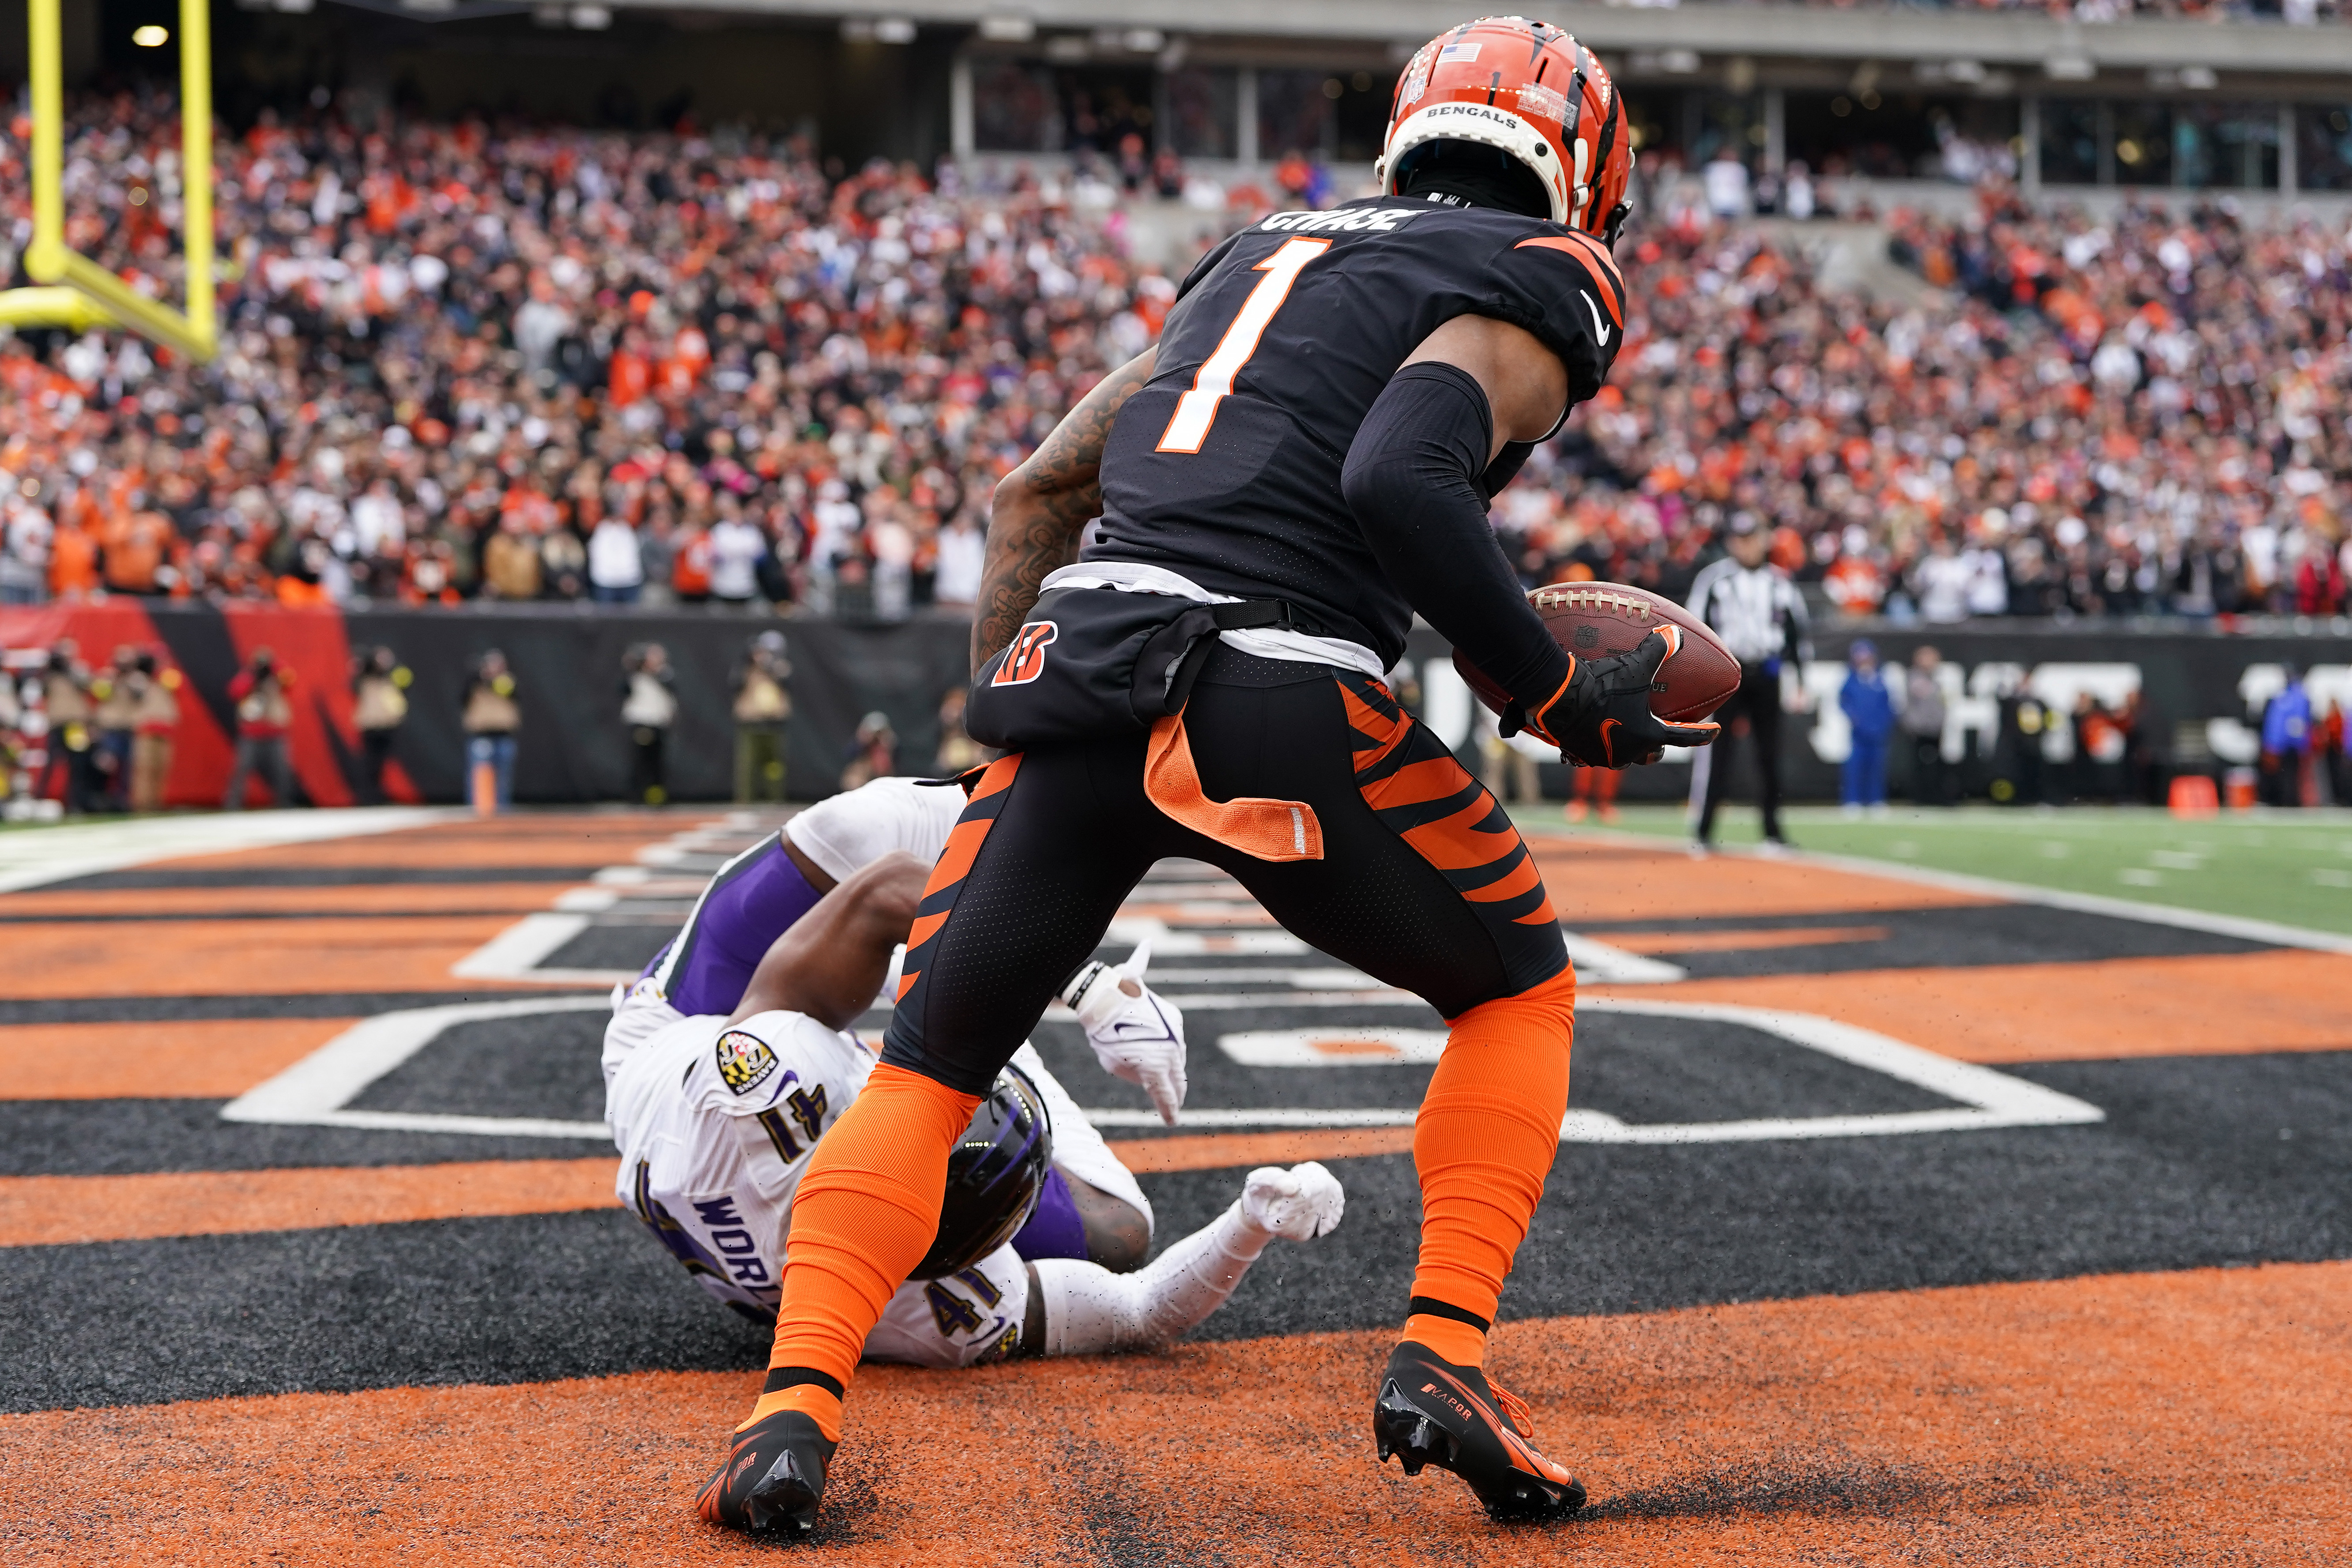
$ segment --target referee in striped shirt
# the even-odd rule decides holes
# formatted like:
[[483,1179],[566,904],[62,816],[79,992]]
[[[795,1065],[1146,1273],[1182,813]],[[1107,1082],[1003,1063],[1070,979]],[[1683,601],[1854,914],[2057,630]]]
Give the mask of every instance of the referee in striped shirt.
[[1713,716],[1723,727],[1718,742],[1695,754],[1692,792],[1698,803],[1694,854],[1703,854],[1712,847],[1716,812],[1730,787],[1731,758],[1738,735],[1751,737],[1756,755],[1766,854],[1789,847],[1780,826],[1780,723],[1783,708],[1781,673],[1785,661],[1810,658],[1809,626],[1801,597],[1786,574],[1768,562],[1769,534],[1752,511],[1736,511],[1727,526],[1729,555],[1704,568],[1695,581],[1686,607],[1718,634],[1741,666],[1741,682],[1736,693]]

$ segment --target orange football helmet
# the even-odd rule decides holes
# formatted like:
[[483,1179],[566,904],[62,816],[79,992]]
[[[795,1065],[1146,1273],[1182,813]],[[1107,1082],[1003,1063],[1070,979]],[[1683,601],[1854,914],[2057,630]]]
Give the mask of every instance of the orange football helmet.
[[1562,29],[1510,16],[1483,18],[1442,34],[1417,52],[1401,77],[1375,176],[1383,194],[1396,194],[1421,150],[1439,142],[1465,142],[1495,147],[1531,170],[1549,198],[1551,218],[1612,242],[1631,207],[1626,195],[1634,162],[1629,127],[1611,79],[1595,56]]

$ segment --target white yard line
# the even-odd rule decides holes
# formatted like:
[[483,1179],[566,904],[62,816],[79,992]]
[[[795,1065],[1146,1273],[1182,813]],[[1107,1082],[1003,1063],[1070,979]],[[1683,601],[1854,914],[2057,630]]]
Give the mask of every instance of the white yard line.
[[[1562,1142],[1654,1145],[1893,1135],[2093,1123],[2104,1121],[2104,1111],[2086,1102],[1990,1068],[1946,1058],[1866,1029],[1811,1014],[1725,1004],[1585,996],[1578,1005],[1582,1012],[1684,1019],[1756,1029],[1957,1102],[1952,1108],[1917,1111],[1679,1123],[1629,1123],[1608,1112],[1571,1109],[1561,1121]],[[1218,1041],[1228,1056],[1252,1066],[1309,1069],[1430,1064],[1444,1040],[1435,1031],[1390,1031],[1401,1054],[1388,1061],[1287,1048],[1300,1031],[1261,1031]],[[1347,1110],[1208,1110],[1187,1113],[1181,1125],[1204,1128],[1409,1126],[1412,1112]],[[1153,1112],[1090,1110],[1086,1115],[1098,1126],[1145,1127],[1158,1124]]]
[[[2093,1123],[2105,1120],[2098,1107],[1985,1067],[1956,1061],[1864,1029],[1811,1015],[1730,1005],[1592,997],[1580,1003],[1590,1012],[1691,1019],[1760,1030],[1958,1102],[1950,1109],[1907,1112],[1687,1123],[1628,1123],[1606,1112],[1573,1109],[1562,1119],[1562,1142],[1654,1145],[1893,1135]],[[610,999],[593,995],[534,997],[402,1010],[365,1019],[223,1109],[222,1119],[240,1122],[329,1126],[360,1130],[561,1139],[605,1139],[604,1123],[542,1119],[351,1110],[349,1102],[457,1025],[476,1021],[606,1009]],[[1197,1110],[1184,1115],[1180,1130],[1405,1128],[1415,1121],[1411,1109],[1277,1108]],[[1101,1108],[1082,1112],[1094,1126],[1108,1129],[1160,1127],[1152,1110]],[[1256,1006],[1286,1005],[1261,997]]]
[[[1205,1110],[1182,1111],[1175,1131],[1250,1129],[1318,1129],[1405,1127],[1414,1124],[1415,1110],[1327,1109],[1321,1110],[1269,1109],[1265,1110]],[[1156,1110],[1083,1108],[1081,1112],[1093,1126],[1104,1129],[1165,1128]]]
[[589,914],[570,912],[538,912],[523,917],[452,966],[453,976],[574,986],[623,984],[637,978],[633,971],[545,967],[541,963],[586,930],[592,922]]
[[[2105,1120],[2099,1108],[1990,1068],[1954,1060],[1876,1033],[1811,1014],[1726,1004],[1585,996],[1580,1005],[1588,1012],[1694,1020],[1762,1031],[1954,1101],[1949,1108],[1896,1113],[1636,1125],[1601,1110],[1570,1110],[1560,1124],[1563,1142],[1652,1145],[1891,1135],[2091,1123]],[[608,1134],[602,1121],[351,1110],[351,1101],[456,1026],[472,1021],[606,1009],[606,995],[533,995],[403,1010],[363,1020],[222,1110],[225,1121],[332,1126],[361,1130],[604,1141]],[[1171,998],[1192,1013],[1366,1008],[1429,1011],[1422,999],[1346,969],[1270,967],[1162,970],[1160,978],[1210,984],[1279,980],[1283,988],[1180,994]],[[562,897],[563,909],[527,915],[454,966],[459,977],[604,984],[626,974],[538,967],[583,931],[631,879],[610,875]],[[1822,856],[1808,857],[1821,864],[2030,901],[2108,912],[2279,942],[2292,929],[2240,921]],[[1270,1107],[1193,1110],[1180,1127],[1199,1130],[1409,1127],[1416,1113],[1403,1109]],[[1121,916],[1108,940],[1117,944],[1150,937],[1160,951],[1234,952],[1305,951],[1287,932],[1213,933],[1171,931],[1157,919]],[[1585,984],[1661,984],[1686,978],[1682,968],[1568,933],[1570,953]],[[1160,1127],[1151,1110],[1103,1108],[1082,1112],[1093,1125],[1108,1129]],[[1300,1067],[1373,1065],[1299,1052]],[[652,849],[678,853],[699,830]],[[659,864],[671,856],[640,851],[639,863]],[[1227,946],[1236,933],[1257,940]],[[307,822],[320,814],[282,814]]]
[[398,1010],[362,1020],[298,1062],[224,1106],[219,1115],[229,1121],[537,1137],[610,1137],[604,1123],[346,1110],[349,1102],[457,1024],[566,1012],[610,1011],[610,997],[603,995],[541,996]]
[[470,814],[452,808],[390,806],[263,811],[161,816],[124,822],[79,824],[0,834],[0,894],[157,861],[380,834],[463,818]]
[[[1981,896],[2201,931],[2280,946],[2352,955],[2352,937],[2272,921],[2086,893],[2079,893],[1864,858],[1799,849],[1769,858],[1748,847],[1717,847],[1709,851],[1713,855],[1813,866]],[[1659,836],[1601,829],[1553,836],[1650,849],[1670,857],[1681,853],[1681,841]]]
[[1562,935],[1579,984],[1670,984],[1688,979],[1688,972],[1681,966],[1636,953],[1563,929]]

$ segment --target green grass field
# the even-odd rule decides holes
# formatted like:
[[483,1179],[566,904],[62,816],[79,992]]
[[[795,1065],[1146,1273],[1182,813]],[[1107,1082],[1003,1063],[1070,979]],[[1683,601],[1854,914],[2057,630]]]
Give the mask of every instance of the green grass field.
[[[1884,820],[1846,820],[1835,808],[1802,807],[1786,812],[1785,831],[1802,849],[2285,923],[2352,935],[2352,811],[2255,812],[2185,821],[2156,810],[2084,807],[2039,812],[1976,807],[1933,813],[1898,807]],[[1688,834],[1682,806],[1626,805],[1617,829],[1680,839]],[[1727,845],[1754,844],[1761,837],[1755,809],[1732,805],[1718,821],[1718,840]],[[1528,829],[1573,834],[1557,805],[1514,807],[1514,816]]]

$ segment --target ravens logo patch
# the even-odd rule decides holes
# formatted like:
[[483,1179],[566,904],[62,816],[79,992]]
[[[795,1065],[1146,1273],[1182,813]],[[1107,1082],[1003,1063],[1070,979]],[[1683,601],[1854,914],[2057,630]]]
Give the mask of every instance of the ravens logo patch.
[[715,1059],[722,1080],[735,1094],[742,1095],[764,1082],[777,1068],[777,1058],[769,1046],[756,1036],[741,1030],[730,1030],[718,1038]]

